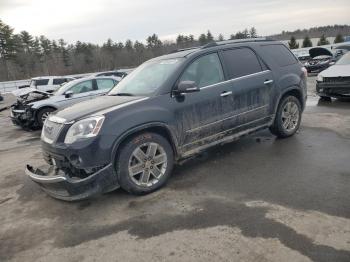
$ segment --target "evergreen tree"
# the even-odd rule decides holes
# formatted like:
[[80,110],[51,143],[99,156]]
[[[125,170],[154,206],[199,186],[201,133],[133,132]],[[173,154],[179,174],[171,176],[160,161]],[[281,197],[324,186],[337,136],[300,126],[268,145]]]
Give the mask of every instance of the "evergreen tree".
[[323,34],[319,40],[317,44],[319,46],[325,45],[329,45],[330,43],[327,39],[324,34]]
[[13,32],[14,29],[13,29],[9,26],[5,24],[0,20],[0,57],[3,58],[5,59],[3,60],[8,60],[14,57],[15,49],[16,49]]
[[205,34],[201,34],[198,39],[200,45],[205,45],[207,43],[207,39]]
[[344,41],[344,36],[343,38],[342,34],[337,34],[335,40],[334,39],[334,44],[339,43],[345,42]]
[[256,27],[252,27],[249,32],[250,38],[257,38],[258,36],[257,37],[257,32],[255,28]]
[[242,34],[243,38],[242,36],[243,39],[249,38],[249,33],[247,28],[243,30]]
[[208,30],[206,35],[206,39],[207,43],[214,41],[214,38],[210,31]]
[[225,40],[223,35],[221,34],[219,34],[218,39],[218,41],[224,41]]
[[303,38],[303,42],[302,46],[303,48],[308,47],[312,47],[313,46],[312,43],[311,38],[310,40],[309,36],[305,36],[304,40]]
[[125,46],[126,50],[129,52],[133,51],[133,43],[129,38],[127,41],[126,39]]
[[160,41],[158,37],[156,34],[152,34],[154,35],[148,37],[147,40],[147,47],[151,49],[153,49],[160,48],[162,45],[161,39]]
[[19,35],[22,45],[24,53],[29,53],[33,47],[33,37],[26,31],[21,31]]
[[299,47],[299,45],[296,41],[295,37],[293,35],[288,43],[290,49],[298,49]]

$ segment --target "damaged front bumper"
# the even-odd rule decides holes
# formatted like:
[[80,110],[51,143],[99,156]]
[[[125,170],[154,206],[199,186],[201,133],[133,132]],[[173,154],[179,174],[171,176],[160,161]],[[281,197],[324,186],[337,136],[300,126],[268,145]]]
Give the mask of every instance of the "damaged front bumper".
[[320,96],[343,97],[346,97],[350,96],[350,82],[317,82],[316,87],[316,93]]
[[119,187],[116,174],[113,169],[113,165],[110,164],[84,178],[72,177],[62,170],[52,165],[48,166],[47,170],[35,169],[28,164],[25,171],[25,173],[47,193],[51,196],[55,198],[67,201],[73,201],[85,199],[97,194],[109,192]]
[[34,113],[32,110],[26,109],[15,109],[13,105],[10,113],[10,117],[14,125],[20,126],[24,128],[31,128],[35,127],[35,118]]

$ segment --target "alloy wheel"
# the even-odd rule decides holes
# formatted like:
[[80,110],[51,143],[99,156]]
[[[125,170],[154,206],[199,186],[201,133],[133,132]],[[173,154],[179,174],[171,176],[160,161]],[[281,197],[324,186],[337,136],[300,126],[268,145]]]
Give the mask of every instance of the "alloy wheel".
[[165,173],[167,166],[167,155],[163,147],[157,143],[152,142],[148,142],[141,145],[136,148],[131,155],[128,167],[129,175],[133,182],[139,186],[149,187],[157,183],[160,179]]
[[282,112],[282,118],[283,128],[289,132],[293,131],[297,126],[298,125],[299,117],[299,109],[298,105],[294,102],[292,101],[288,101],[284,106]]

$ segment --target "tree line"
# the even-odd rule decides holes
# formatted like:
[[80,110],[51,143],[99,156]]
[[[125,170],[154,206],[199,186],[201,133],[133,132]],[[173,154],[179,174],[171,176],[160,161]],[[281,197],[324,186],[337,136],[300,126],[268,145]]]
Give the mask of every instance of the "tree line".
[[[289,42],[288,43],[290,49],[295,49],[308,47],[312,47],[313,45],[311,40],[309,36],[308,35],[304,37],[302,44],[301,48],[300,45],[299,44],[296,40],[296,37],[294,36],[291,37]],[[317,43],[317,46],[329,45],[330,44],[329,39],[328,41],[326,37],[323,33]],[[343,35],[338,33],[335,38],[334,40],[334,44],[344,42],[344,38]]]
[[292,31],[283,31],[279,34],[271,35],[270,37],[277,40],[288,40],[293,36],[297,39],[301,39],[305,37],[305,36],[309,36],[311,38],[319,38],[323,35],[326,35],[328,37],[335,37],[339,34],[346,36],[350,36],[350,25],[339,25],[335,25],[321,26],[309,28],[310,29],[299,29]]
[[[63,39],[55,40],[51,40],[44,36],[32,36],[29,32],[25,31],[15,34],[14,29],[0,20],[0,81],[4,81],[26,79],[36,76],[49,75],[66,75],[110,70],[134,67],[151,58],[168,53],[177,49],[188,48],[206,44],[215,40],[225,40],[224,36],[220,34],[215,38],[209,30],[205,33],[200,34],[198,38],[193,35],[178,35],[175,41],[161,41],[156,34],[149,35],[145,42],[126,40],[125,42],[115,41],[109,39],[101,45],[78,41],[74,44],[69,44]],[[229,39],[237,39],[257,37],[257,31],[253,26],[252,28],[243,30],[229,36]]]

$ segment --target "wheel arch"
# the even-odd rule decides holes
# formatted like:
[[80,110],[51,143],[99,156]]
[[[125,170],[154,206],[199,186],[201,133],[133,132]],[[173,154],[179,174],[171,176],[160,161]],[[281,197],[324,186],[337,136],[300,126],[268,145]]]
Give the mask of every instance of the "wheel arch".
[[177,140],[175,136],[171,130],[166,124],[162,123],[148,123],[133,128],[124,133],[121,137],[117,139],[113,146],[112,155],[112,161],[115,160],[118,155],[120,147],[121,147],[123,143],[129,139],[129,138],[141,133],[148,132],[156,133],[163,136],[166,140],[167,139],[171,146],[175,157],[175,161],[178,157],[177,142]]
[[39,112],[44,109],[49,108],[56,110],[57,110],[57,108],[53,106],[49,105],[44,105],[40,107],[36,109],[35,108],[34,114],[34,118],[37,122],[37,117]]
[[292,95],[296,97],[299,101],[303,111],[305,107],[304,99],[303,98],[303,94],[299,87],[295,86],[292,86],[283,91],[280,95],[278,101],[275,106],[274,111],[275,115],[276,115],[278,107],[285,96]]

